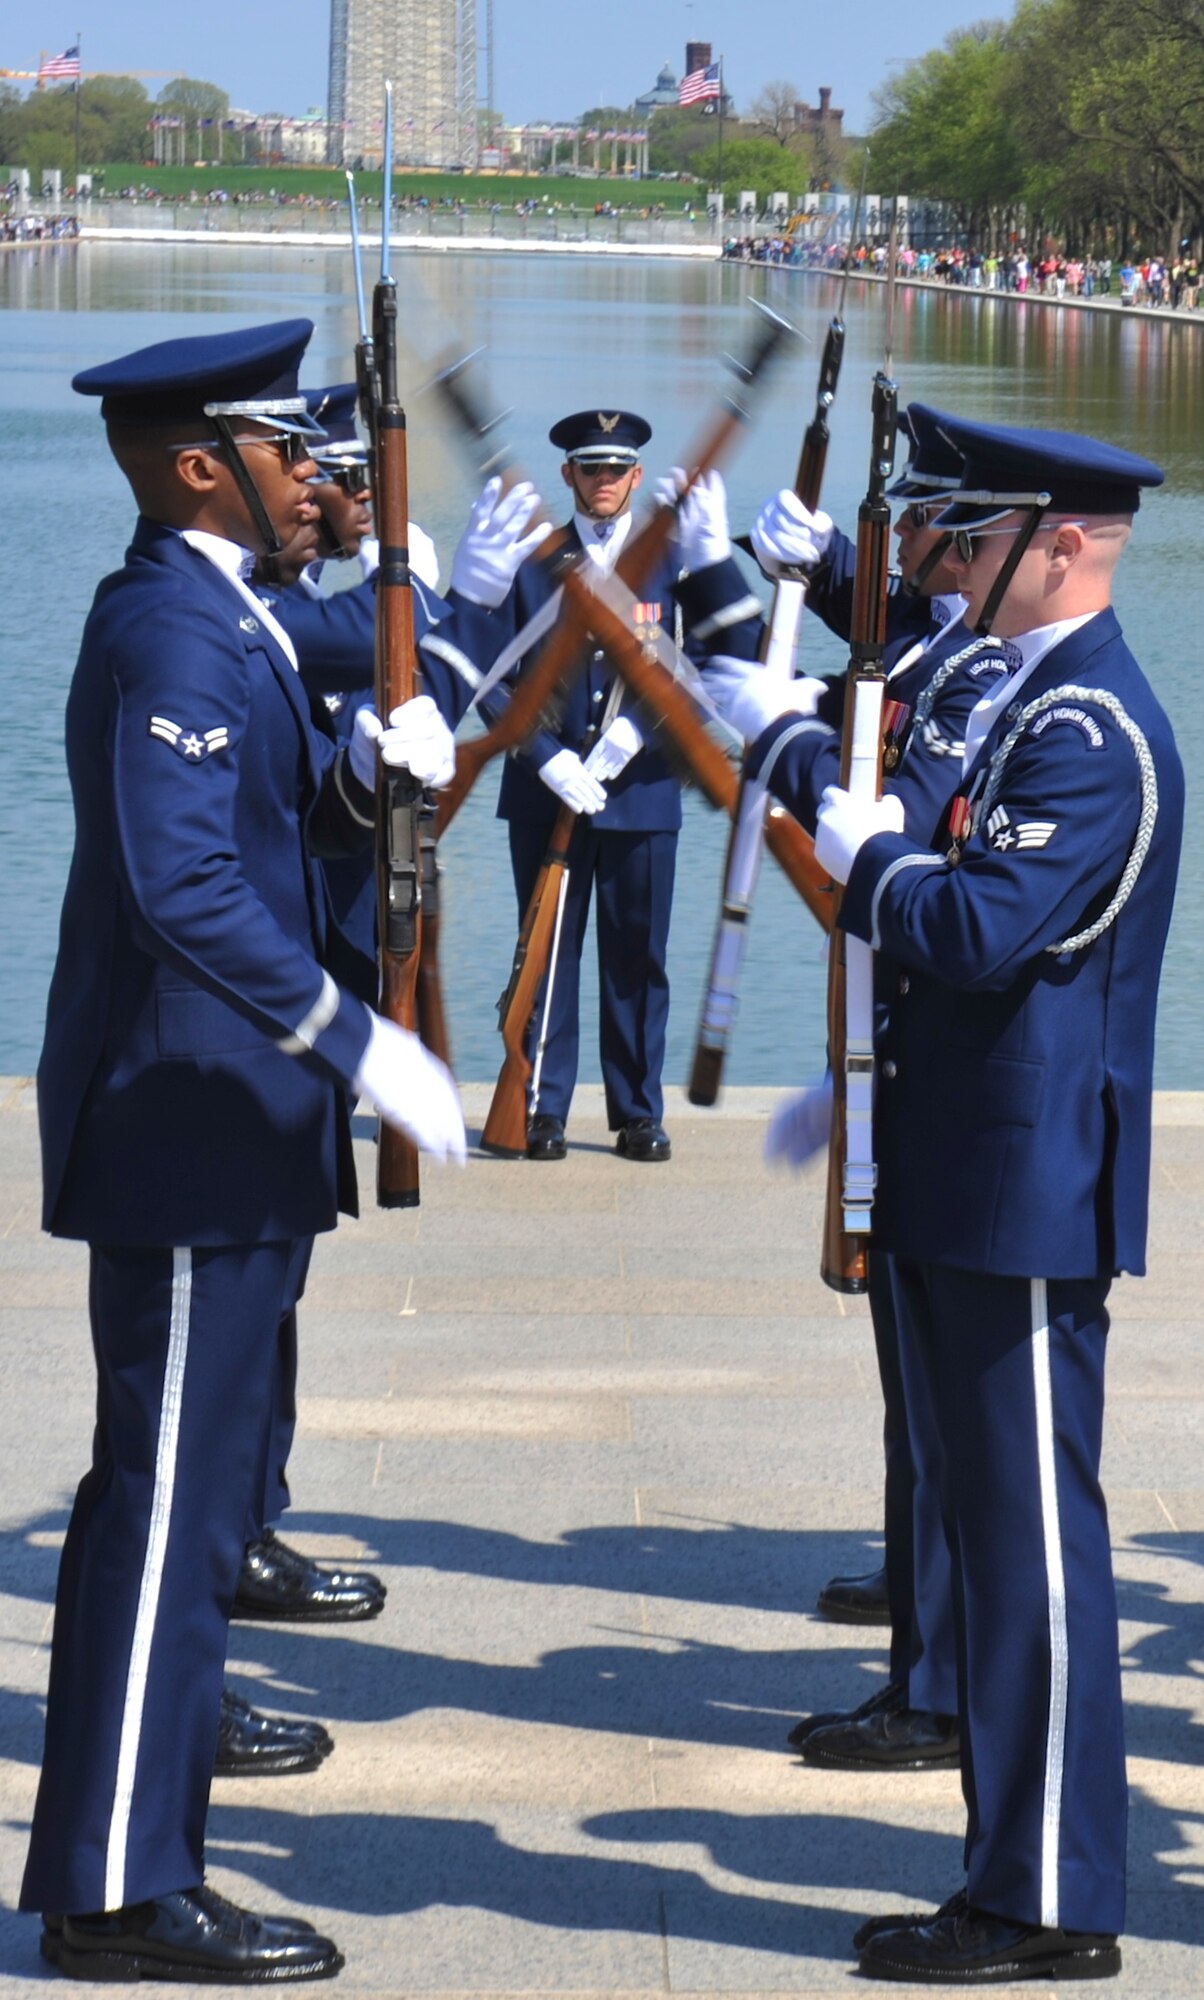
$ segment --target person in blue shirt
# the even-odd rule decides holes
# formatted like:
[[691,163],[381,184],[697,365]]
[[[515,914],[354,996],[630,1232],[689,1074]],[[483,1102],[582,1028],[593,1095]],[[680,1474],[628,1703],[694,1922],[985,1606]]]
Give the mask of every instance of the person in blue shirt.
[[356,1201],[346,1101],[353,1086],[421,1147],[463,1158],[463,1120],[445,1068],[331,977],[314,856],[352,850],[367,838],[378,759],[408,768],[424,782],[446,782],[454,762],[449,732],[422,700],[381,721],[367,711],[345,750],[314,732],[288,638],[247,582],[257,555],[277,550],[313,519],[311,422],[296,383],[311,324],[297,321],[161,343],[75,377],[79,392],[100,397],[110,447],[138,502],[139,518],[123,568],[98,587],[66,708],[66,748],[77,827],[38,1078],[46,1228],[90,1245],[89,1305],[99,1388],[92,1463],[77,1492],[58,1577],[45,1747],[20,1906],[45,1913],[42,1953],[68,1977],[239,1982],[331,1975],[343,1962],[334,1944],[304,1924],[238,1910],[204,1884],[204,1825],[218,1736],[227,1628],[261,1469],[279,1324],[295,1295],[297,1253]]

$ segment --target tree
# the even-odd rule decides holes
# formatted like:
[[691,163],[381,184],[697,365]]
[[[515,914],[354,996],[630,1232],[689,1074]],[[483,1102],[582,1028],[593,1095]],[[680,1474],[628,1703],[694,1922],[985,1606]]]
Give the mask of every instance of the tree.
[[[727,205],[733,204],[743,190],[751,190],[756,196],[758,208],[763,209],[772,193],[785,191],[791,200],[801,191],[805,173],[800,180],[799,162],[772,140],[761,138],[737,138],[724,144],[722,155],[722,191]],[[719,185],[720,161],[717,143],[698,161],[698,171],[709,187]]]
[[785,81],[775,81],[765,85],[755,98],[742,122],[758,136],[772,139],[779,147],[797,150],[802,141],[797,114],[799,94],[795,86]]
[[697,107],[679,107],[663,106],[653,111],[648,122],[650,172],[696,174],[699,157],[715,145],[715,124],[713,119],[700,116]]

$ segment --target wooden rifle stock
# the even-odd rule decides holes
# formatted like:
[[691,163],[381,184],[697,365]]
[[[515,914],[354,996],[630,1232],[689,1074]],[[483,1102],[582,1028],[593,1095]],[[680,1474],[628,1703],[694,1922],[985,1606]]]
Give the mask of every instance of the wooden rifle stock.
[[[742,778],[726,852],[721,898],[687,1094],[691,1103],[707,1108],[717,1102],[735,1016],[746,935],[759,867],[761,841],[770,809],[765,788]],[[821,362],[815,412],[804,434],[793,491],[811,513],[818,509],[829,442],[828,415],[836,395],[846,330],[839,311],[830,323]],[[762,665],[784,659],[792,672],[798,628],[806,587],[793,579],[775,584],[759,653]]]
[[[393,280],[383,275],[374,293],[374,342],[381,394],[375,414],[375,487],[380,556],[376,595],[375,706],[382,721],[417,692],[417,666],[408,553],[408,494],[405,414],[396,396],[396,289]],[[385,1018],[414,1033],[418,1028],[418,986],[422,947],[421,813],[423,789],[408,771],[392,769],[378,765],[377,803],[378,933],[380,965],[380,1011]],[[411,1141],[381,1120],[377,1151],[377,1201],[384,1208],[417,1206],[419,1199],[418,1156]]]
[[[451,784],[439,794],[437,828],[442,837],[485,766],[498,754],[520,747],[534,733],[553,694],[583,666],[590,629],[581,614],[582,600],[566,591],[564,613],[529,667],[521,674],[499,719],[479,736],[457,745],[456,771]],[[615,573],[637,597],[660,563],[672,537],[678,508],[659,505],[630,539],[616,565]],[[749,417],[748,404],[731,394],[722,404],[691,462],[689,479],[678,505],[702,476],[717,464]],[[746,392],[756,388],[791,327],[762,307],[758,335],[748,359],[733,366]]]
[[569,804],[560,806],[541,867],[525,913],[516,946],[509,983],[498,1004],[505,1055],[480,1142],[483,1149],[510,1158],[526,1157],[527,1092],[533,1068],[527,1052],[527,1032],[550,958],[561,885],[567,867],[569,844],[578,815]]
[[[738,783],[732,764],[701,722],[690,696],[657,656],[653,639],[639,638],[629,622],[574,570],[565,580],[566,602],[571,601],[637,699],[653,715],[711,804],[731,815],[737,807]],[[831,884],[815,861],[813,843],[799,823],[786,813],[772,815],[766,827],[766,842],[785,874],[817,920],[827,927]]]
[[[861,792],[862,771],[876,798],[881,792],[882,756],[881,717],[891,514],[884,492],[893,466],[896,423],[896,385],[880,372],[873,391],[873,437],[869,486],[859,511],[850,665],[847,678],[840,772],[840,786]],[[832,1290],[859,1294],[868,1288],[866,1247],[873,1190],[855,1179],[849,1159],[849,1091],[856,1090],[859,1122],[869,1120],[873,1078],[872,1021],[865,1046],[850,1050],[847,1033],[850,950],[866,949],[835,926],[841,898],[840,885],[832,885],[833,929],[829,958],[828,1040],[833,1089],[821,1274]]]

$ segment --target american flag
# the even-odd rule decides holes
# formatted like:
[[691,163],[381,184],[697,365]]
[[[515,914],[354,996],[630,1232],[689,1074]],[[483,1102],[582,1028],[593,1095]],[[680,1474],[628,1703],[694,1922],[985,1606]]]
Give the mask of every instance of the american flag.
[[56,80],[81,78],[81,65],[79,47],[77,43],[60,54],[41,61],[38,73],[39,80]]
[[692,72],[683,79],[679,87],[679,106],[687,106],[698,102],[720,98],[721,93],[720,66],[718,62]]

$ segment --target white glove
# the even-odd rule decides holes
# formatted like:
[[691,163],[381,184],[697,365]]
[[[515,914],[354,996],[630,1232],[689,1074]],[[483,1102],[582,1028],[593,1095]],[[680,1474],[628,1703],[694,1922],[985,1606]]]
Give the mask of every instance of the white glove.
[[750,537],[756,557],[762,568],[772,577],[780,575],[785,569],[811,569],[823,559],[831,539],[834,525],[831,518],[820,510],[811,514],[791,489],[783,489],[762,506],[752,529]]
[[466,1154],[466,1136],[460,1102],[454,1080],[445,1065],[425,1048],[419,1037],[372,1013],[370,1037],[352,1088],[369,1101],[387,1123],[407,1136],[422,1150],[441,1160],[450,1157],[463,1165]]
[[408,769],[419,782],[436,788],[449,784],[455,770],[454,738],[430,696],[419,696],[391,711],[388,728],[383,727],[374,709],[367,705],[356,712],[348,753],[355,775],[366,788],[373,789],[376,781],[377,757],[392,768]]
[[772,1115],[764,1140],[764,1158],[771,1164],[781,1161],[799,1171],[814,1155],[829,1143],[832,1099],[832,1081],[830,1072],[783,1102]]
[[644,739],[634,720],[627,715],[618,715],[603,733],[584,761],[584,772],[605,784],[618,776],[642,747]]
[[450,587],[464,597],[487,608],[495,608],[505,600],[521,565],[553,530],[547,521],[524,533],[542,503],[532,483],[522,481],[501,498],[502,482],[496,475],[488,481],[471,510],[468,523],[453,557]]
[[904,807],[898,795],[888,794],[876,801],[855,800],[846,789],[829,785],[823,792],[817,819],[815,842],[816,859],[837,883],[846,884],[861,846],[874,835],[885,832],[902,833],[904,828]]
[[538,775],[554,794],[578,813],[592,814],[602,809],[607,801],[607,793],[599,780],[573,751],[564,747],[539,768]]
[[702,663],[702,682],[722,716],[747,743],[755,742],[769,724],[786,713],[813,716],[828,684],[813,677],[790,677],[769,669],[759,663],[716,654]]
[[[731,552],[725,488],[719,471],[713,469],[701,477],[691,488],[678,513],[677,532],[683,567],[690,572],[696,572],[728,558]],[[660,505],[675,506],[687,483],[687,475],[682,468],[673,467],[669,476],[658,481],[656,496]]]
[[[440,564],[435,544],[429,535],[417,524],[410,520],[408,528],[409,565],[412,574],[418,581],[434,591],[438,589]],[[379,544],[376,549],[376,565],[379,565]],[[364,552],[361,547],[361,561]]]

